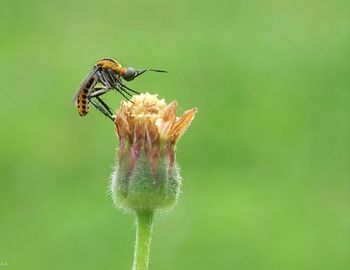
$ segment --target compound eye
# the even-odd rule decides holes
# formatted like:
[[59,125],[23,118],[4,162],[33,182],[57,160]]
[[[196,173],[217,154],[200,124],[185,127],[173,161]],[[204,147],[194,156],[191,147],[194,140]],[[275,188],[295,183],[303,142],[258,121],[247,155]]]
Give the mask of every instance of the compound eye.
[[129,67],[128,67],[123,76],[123,77],[126,81],[130,81],[134,79],[136,74],[135,70],[133,68]]

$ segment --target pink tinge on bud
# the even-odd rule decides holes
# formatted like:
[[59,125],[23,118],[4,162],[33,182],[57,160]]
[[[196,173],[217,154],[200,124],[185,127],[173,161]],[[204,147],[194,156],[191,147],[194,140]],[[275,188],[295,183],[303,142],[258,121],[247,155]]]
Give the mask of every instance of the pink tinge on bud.
[[177,103],[178,102],[174,101],[167,105],[163,99],[159,100],[156,95],[146,93],[135,96],[128,102],[123,102],[115,117],[116,129],[120,142],[118,153],[119,159],[123,156],[128,159],[129,174],[132,173],[143,150],[153,172],[156,173],[160,158],[163,157],[168,161],[169,171],[172,168],[175,160],[174,147],[176,143],[190,124],[194,117],[197,109],[196,108],[186,111],[179,119],[176,115]]

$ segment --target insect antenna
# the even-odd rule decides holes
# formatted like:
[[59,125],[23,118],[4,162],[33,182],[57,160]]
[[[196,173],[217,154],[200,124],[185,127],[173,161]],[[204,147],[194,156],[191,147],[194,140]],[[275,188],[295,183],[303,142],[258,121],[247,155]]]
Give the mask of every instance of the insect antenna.
[[152,69],[139,69],[141,70],[136,70],[135,72],[135,76],[134,76],[135,78],[139,76],[147,71],[159,72],[163,73],[167,73],[168,72],[164,70]]
[[164,73],[168,73],[168,72],[164,70],[153,69],[149,69],[147,70],[157,72]]

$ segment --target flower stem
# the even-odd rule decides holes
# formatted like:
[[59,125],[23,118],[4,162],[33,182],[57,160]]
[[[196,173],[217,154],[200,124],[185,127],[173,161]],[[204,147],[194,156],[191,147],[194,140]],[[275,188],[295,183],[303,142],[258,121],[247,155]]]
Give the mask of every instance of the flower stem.
[[136,212],[137,226],[137,230],[135,248],[133,267],[132,270],[148,270],[149,258],[150,247],[152,230],[153,218],[154,213],[153,210],[137,210]]

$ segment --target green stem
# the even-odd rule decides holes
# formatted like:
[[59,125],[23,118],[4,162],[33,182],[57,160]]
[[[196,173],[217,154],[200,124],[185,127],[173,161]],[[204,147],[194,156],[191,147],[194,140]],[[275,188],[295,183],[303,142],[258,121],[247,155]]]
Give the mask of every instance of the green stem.
[[137,230],[135,248],[133,267],[132,270],[148,270],[149,257],[151,238],[152,231],[153,217],[154,212],[151,210],[137,210],[136,212],[137,226]]

